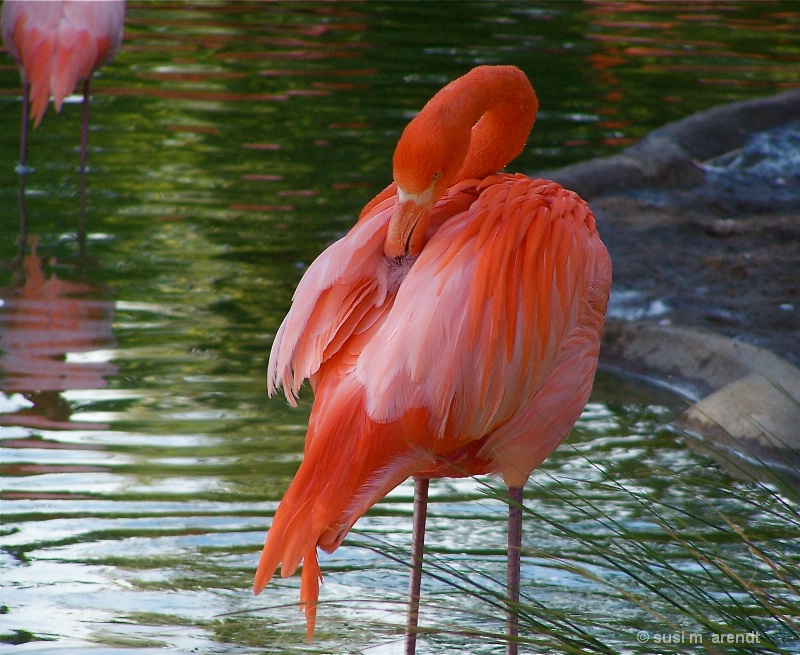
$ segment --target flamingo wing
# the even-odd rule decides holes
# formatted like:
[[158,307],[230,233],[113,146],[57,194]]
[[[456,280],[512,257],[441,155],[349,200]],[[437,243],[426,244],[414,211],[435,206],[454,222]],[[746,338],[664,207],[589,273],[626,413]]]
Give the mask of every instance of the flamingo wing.
[[292,306],[275,336],[268,366],[268,393],[273,396],[279,386],[283,386],[288,401],[294,406],[298,392],[304,380],[315,376],[324,362],[340,350],[350,336],[368,329],[388,306],[387,301],[390,294],[389,281],[382,273],[382,247],[392,202],[388,200],[379,205],[372,215],[361,221],[344,237],[327,248],[310,266],[301,280],[293,296]]
[[467,211],[450,219],[432,236],[401,286],[391,312],[359,357],[356,373],[366,390],[368,415],[377,422],[395,421],[412,408],[426,408],[431,416],[430,432],[440,438],[450,437],[466,442],[482,439],[528,406],[545,384],[559,361],[560,347],[578,324],[589,288],[601,281],[605,295],[610,281],[610,264],[587,205],[574,194],[549,181],[502,175],[488,178],[477,186],[480,196]]

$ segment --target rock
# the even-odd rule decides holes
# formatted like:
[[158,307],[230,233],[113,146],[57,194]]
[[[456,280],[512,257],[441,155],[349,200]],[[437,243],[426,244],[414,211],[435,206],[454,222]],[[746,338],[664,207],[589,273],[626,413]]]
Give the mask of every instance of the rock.
[[724,155],[742,147],[750,135],[794,121],[800,121],[800,89],[794,89],[775,96],[719,106],[693,115],[653,131],[642,140],[618,154],[540,173],[542,177],[548,178],[576,191],[587,200],[597,197],[639,188],[684,189],[701,185],[706,177],[699,162]]
[[756,479],[800,489],[800,370],[768,350],[733,340],[706,330],[662,325],[648,322],[626,322],[610,319],[604,332],[601,361],[667,385],[688,399],[697,401],[675,421],[675,425],[689,437],[691,446],[712,456],[736,478],[751,480]]
[[699,439],[694,444],[699,450],[712,454],[735,478],[765,480],[783,486],[789,484],[800,489],[800,371],[792,367],[794,371],[760,372],[751,374],[725,386],[694,405],[680,416],[676,424]]

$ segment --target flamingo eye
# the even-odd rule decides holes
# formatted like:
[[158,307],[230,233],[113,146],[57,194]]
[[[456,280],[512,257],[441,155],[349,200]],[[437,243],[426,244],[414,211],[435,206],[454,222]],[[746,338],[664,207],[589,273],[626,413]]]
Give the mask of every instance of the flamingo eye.
[[441,171],[437,171],[433,176],[433,180],[434,182],[438,180],[441,177],[442,173]]

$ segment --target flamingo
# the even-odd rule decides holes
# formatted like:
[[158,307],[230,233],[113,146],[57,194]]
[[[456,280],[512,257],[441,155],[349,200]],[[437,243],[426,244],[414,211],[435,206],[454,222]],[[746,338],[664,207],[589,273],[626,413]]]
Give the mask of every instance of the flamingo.
[[415,492],[406,653],[415,652],[428,479],[499,473],[509,490],[507,653],[517,653],[519,581],[523,487],[531,472],[562,442],[582,412],[591,391],[611,281],[611,263],[587,203],[555,182],[498,172],[523,150],[539,104],[526,74],[514,66],[479,66],[441,89],[403,131],[393,158],[393,183],[366,205],[354,227],[310,264],[296,290],[291,308],[274,338],[268,366],[268,392],[273,396],[281,385],[292,406],[304,379],[309,378],[314,396],[302,463],[274,515],[255,575],[254,592],[260,594],[280,564],[282,577],[291,576],[302,562],[300,600],[306,616],[308,641],[313,637],[321,576],[316,549],[333,552],[360,516],[395,487],[414,476]]
[[74,91],[79,81],[83,80],[83,111],[80,152],[80,171],[85,171],[86,166],[88,130],[89,81],[93,71],[113,58],[120,49],[123,37],[125,6],[124,0],[4,0],[2,10],[2,37],[7,48],[19,65],[23,81],[23,108],[20,153],[20,171],[26,172],[28,124],[28,107],[36,128],[45,114],[51,96],[59,113],[64,99]]

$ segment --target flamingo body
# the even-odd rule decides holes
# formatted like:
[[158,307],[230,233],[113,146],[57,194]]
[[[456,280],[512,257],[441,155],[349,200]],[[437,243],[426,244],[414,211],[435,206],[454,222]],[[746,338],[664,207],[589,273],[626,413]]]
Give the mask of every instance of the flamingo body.
[[121,47],[124,23],[125,2],[116,0],[93,1],[85,0],[4,0],[2,11],[2,30],[3,40],[10,53],[18,62],[25,82],[29,85],[30,113],[36,127],[42,121],[51,95],[57,111],[61,108],[64,98],[74,91],[79,81],[88,79],[94,69],[113,58]]
[[[334,551],[359,517],[406,478],[456,477],[489,473],[500,474],[509,487],[521,487],[531,473],[564,439],[582,411],[591,391],[611,279],[611,264],[588,206],[575,194],[549,181],[495,172],[505,164],[488,150],[499,146],[509,160],[520,151],[535,116],[535,96],[522,72],[512,67],[478,67],[437,94],[407,128],[395,154],[395,182],[368,204],[354,228],[315,259],[298,285],[291,309],[275,337],[268,369],[269,394],[282,385],[290,404],[307,377],[315,394],[301,466],[277,510],[264,547],[253,587],[260,593],[280,564],[283,578],[292,574],[303,560],[301,593],[312,638],[320,574],[316,550]],[[491,138],[477,138],[484,146],[476,156],[475,137],[508,124],[505,119],[487,127],[497,79],[502,86],[519,85],[522,101],[512,94],[507,104],[524,110],[522,142],[497,146]],[[466,141],[453,163],[450,135],[428,148],[403,142],[409,138],[420,140],[443,123],[438,107],[455,113],[445,131],[457,131]],[[431,157],[427,171],[416,175],[418,157]]]

